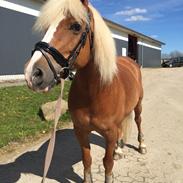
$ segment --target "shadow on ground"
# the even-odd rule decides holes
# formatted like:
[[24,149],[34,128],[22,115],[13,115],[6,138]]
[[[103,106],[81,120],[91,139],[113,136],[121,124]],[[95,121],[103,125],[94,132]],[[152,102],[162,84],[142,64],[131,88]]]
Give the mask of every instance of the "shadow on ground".
[[[72,166],[77,163],[81,161],[81,154],[80,147],[75,136],[74,131],[70,129],[62,130],[57,132],[56,145],[50,169],[47,177],[51,179],[57,180],[59,182],[65,183],[69,183],[68,179],[78,183],[82,182],[82,178],[74,172]],[[15,162],[7,164],[0,165],[0,183],[13,183],[19,180],[21,173],[30,173],[35,175],[42,176],[43,174],[44,159],[45,157],[46,151],[48,144],[47,140],[37,151],[27,152],[18,157]],[[98,145],[104,148],[105,146],[104,139],[97,135],[91,133],[90,139],[90,143]]]
[[126,144],[124,145],[130,149],[132,149],[138,152],[139,153],[140,153],[139,150],[140,149],[135,146],[130,144]]

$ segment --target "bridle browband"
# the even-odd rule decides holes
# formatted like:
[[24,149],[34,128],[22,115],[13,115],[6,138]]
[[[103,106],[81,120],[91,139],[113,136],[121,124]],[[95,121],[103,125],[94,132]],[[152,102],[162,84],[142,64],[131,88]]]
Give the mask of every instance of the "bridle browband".
[[[56,84],[60,83],[61,78],[64,79],[65,79],[70,75],[73,65],[76,60],[76,59],[80,53],[82,47],[83,48],[85,46],[88,34],[90,33],[89,39],[90,41],[90,49],[94,48],[93,47],[93,39],[94,35],[90,27],[91,17],[90,13],[88,13],[89,21],[90,22],[86,25],[85,30],[86,31],[82,32],[79,42],[77,44],[71,52],[71,54],[66,58],[55,48],[49,45],[48,43],[44,42],[41,41],[35,44],[35,47],[33,51],[32,50],[32,55],[33,55],[35,51],[40,51],[44,57],[48,64],[50,68],[53,73],[55,81],[55,85]],[[51,55],[56,62],[62,67],[62,69],[58,75],[48,55],[47,54]]]

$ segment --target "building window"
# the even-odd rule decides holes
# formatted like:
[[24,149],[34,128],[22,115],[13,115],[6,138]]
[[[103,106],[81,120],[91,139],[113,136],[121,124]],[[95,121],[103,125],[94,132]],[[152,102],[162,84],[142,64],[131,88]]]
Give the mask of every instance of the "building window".
[[122,56],[127,56],[127,49],[126,48],[122,48]]

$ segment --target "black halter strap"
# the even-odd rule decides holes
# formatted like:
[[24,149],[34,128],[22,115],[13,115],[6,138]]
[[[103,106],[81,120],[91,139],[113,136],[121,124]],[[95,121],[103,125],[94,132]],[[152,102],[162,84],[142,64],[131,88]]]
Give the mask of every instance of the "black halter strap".
[[[81,50],[81,48],[85,46],[87,38],[88,33],[89,34],[90,30],[90,23],[88,26],[87,24],[85,30],[82,34],[78,43],[74,48],[68,58],[66,58],[55,48],[49,45],[48,43],[40,41],[41,42],[36,43],[34,50],[32,51],[32,55],[33,55],[35,51],[40,51],[46,60],[48,64],[54,75],[55,81],[56,84],[60,83],[60,80],[61,78],[66,79],[69,75],[73,65]],[[62,67],[61,74],[62,75],[58,75],[50,59],[46,53],[50,54],[58,64]],[[90,42],[90,49],[92,49],[93,45],[93,33],[92,31],[90,36],[89,36]],[[89,18],[90,20],[90,16],[89,14]]]
[[35,51],[41,51],[41,52],[43,51],[48,53],[54,58],[57,63],[63,67],[67,67],[68,66],[67,59],[66,60],[62,54],[60,54],[60,52],[58,50],[53,47],[51,47],[48,43],[44,42],[39,41],[41,42],[36,43],[35,48],[32,52],[32,56],[33,55]]

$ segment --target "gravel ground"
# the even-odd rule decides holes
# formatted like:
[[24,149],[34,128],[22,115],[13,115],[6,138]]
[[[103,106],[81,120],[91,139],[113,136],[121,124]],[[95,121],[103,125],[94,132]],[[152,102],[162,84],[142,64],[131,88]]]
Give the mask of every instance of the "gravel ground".
[[[145,141],[149,152],[145,155],[139,154],[136,149],[138,145],[137,140],[137,130],[134,122],[133,125],[132,134],[128,142],[129,145],[124,148],[124,158],[118,161],[115,161],[114,171],[115,183],[183,183],[183,96],[183,68],[175,68],[171,69],[143,69],[143,78],[145,94],[143,105],[143,126],[145,137]],[[44,157],[47,145],[47,137],[32,144],[27,144],[10,153],[1,155],[0,162],[0,183],[12,183],[16,182],[21,183],[40,183],[42,174]],[[64,183],[75,182],[79,183],[82,182],[83,170],[81,159],[80,149],[71,127],[70,127],[57,132],[57,139],[55,152],[51,167],[48,176],[47,182],[50,183],[59,182]],[[92,168],[94,183],[100,183],[104,182],[104,170],[102,164],[102,159],[104,155],[104,146],[105,146],[103,138],[96,134],[92,134],[91,137],[93,163]]]

